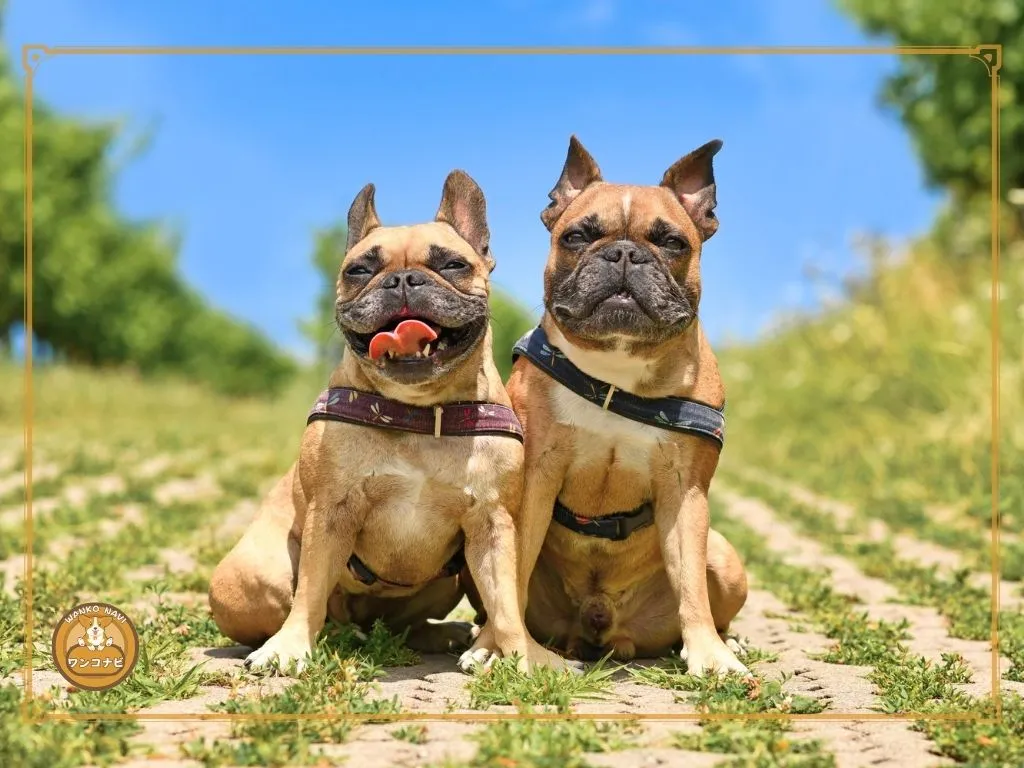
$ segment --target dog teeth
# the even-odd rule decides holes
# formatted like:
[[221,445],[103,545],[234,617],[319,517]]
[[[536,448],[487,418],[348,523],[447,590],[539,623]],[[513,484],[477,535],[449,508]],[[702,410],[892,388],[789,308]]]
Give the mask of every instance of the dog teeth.
[[443,340],[437,343],[437,351],[441,351],[447,348],[447,342]]
[[429,357],[431,350],[430,343],[428,343],[425,347],[421,354],[422,354],[423,357]]

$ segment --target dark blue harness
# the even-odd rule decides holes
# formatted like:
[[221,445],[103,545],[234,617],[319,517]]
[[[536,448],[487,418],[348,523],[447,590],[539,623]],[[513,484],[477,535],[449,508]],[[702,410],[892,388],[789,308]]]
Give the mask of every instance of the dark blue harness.
[[[567,389],[603,409],[629,419],[663,429],[690,434],[715,443],[719,450],[724,446],[725,411],[691,399],[677,397],[643,398],[590,376],[579,369],[558,348],[551,344],[542,328],[538,326],[523,336],[513,347],[513,361],[522,356]],[[652,505],[647,501],[635,510],[592,518],[577,515],[563,505],[560,501],[556,501],[552,518],[560,524],[580,534],[613,540],[623,540],[636,530],[651,524],[654,518]]]

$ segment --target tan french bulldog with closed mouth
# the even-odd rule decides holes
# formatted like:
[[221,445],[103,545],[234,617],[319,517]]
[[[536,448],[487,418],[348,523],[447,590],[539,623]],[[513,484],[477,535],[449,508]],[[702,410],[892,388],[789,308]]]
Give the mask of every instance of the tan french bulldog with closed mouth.
[[746,575],[737,553],[721,535],[709,528],[708,492],[724,437],[724,392],[715,357],[698,320],[701,247],[718,229],[712,160],[722,142],[712,141],[672,164],[657,187],[605,183],[596,162],[574,136],[560,177],[541,216],[552,237],[544,279],[545,312],[539,328],[517,345],[518,356],[507,388],[526,435],[526,479],[520,536],[520,590],[528,595],[525,620],[533,636],[578,659],[656,657],[680,645],[692,675],[712,670],[747,672],[735,654],[742,648],[723,634],[747,598]]
[[491,257],[484,195],[469,175],[455,170],[446,180],[436,221],[412,226],[382,227],[375,208],[373,184],[364,187],[348,213],[348,244],[337,282],[336,320],[346,342],[343,358],[310,414],[297,461],[270,492],[252,524],[213,573],[209,596],[213,617],[224,634],[255,649],[245,661],[250,668],[302,669],[327,618],[368,628],[380,618],[394,631],[408,630],[407,644],[426,653],[465,649],[472,641],[471,626],[460,622],[430,623],[446,617],[468,590],[488,619],[459,665],[466,669],[517,653],[522,667],[544,663],[563,668],[565,660],[534,642],[526,632],[516,585],[515,529],[521,505],[523,458],[522,434],[492,358],[488,303]]

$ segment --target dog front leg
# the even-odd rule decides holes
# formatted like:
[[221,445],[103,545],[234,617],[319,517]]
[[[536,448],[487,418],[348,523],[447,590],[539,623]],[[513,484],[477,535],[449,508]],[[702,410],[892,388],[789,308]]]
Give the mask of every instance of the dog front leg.
[[528,601],[529,583],[552,520],[552,514],[565,474],[567,453],[549,450],[541,459],[530,464],[531,470],[525,481],[523,499],[516,522],[517,550],[518,560],[517,579],[521,613],[525,619]]
[[464,527],[466,538],[466,560],[487,615],[487,620],[473,646],[459,660],[459,667],[467,672],[480,667],[487,668],[499,657],[518,656],[518,667],[524,672],[540,664],[559,669],[569,666],[564,659],[540,645],[527,632],[524,621],[519,576],[521,572],[516,532],[512,516],[504,505],[499,505],[492,515],[477,513],[468,518]]
[[709,514],[706,483],[692,482],[681,487],[656,489],[655,520],[667,575],[678,602],[683,644],[682,656],[686,662],[690,674],[702,676],[711,671],[748,673],[747,669],[726,645],[716,630],[709,600],[707,576],[707,545],[709,526]]
[[463,523],[466,562],[487,616],[481,637],[486,633],[490,645],[504,655],[518,654],[524,660],[526,655],[525,629],[522,620],[516,578],[516,547],[513,520],[505,505],[499,504],[489,513],[478,509],[469,513]]
[[246,657],[245,666],[252,669],[264,669],[273,667],[286,672],[294,662],[297,674],[301,672],[311,654],[315,638],[324,626],[330,597],[353,550],[356,536],[363,520],[350,503],[318,504],[314,498],[309,505],[305,520],[299,554],[296,590],[290,611],[281,629],[260,648]]

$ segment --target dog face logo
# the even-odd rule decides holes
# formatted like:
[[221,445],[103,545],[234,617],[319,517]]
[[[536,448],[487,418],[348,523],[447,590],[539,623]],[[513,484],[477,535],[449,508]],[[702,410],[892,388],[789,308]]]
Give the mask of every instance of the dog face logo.
[[79,621],[85,628],[85,636],[77,641],[80,646],[86,646],[92,651],[98,651],[108,646],[112,646],[114,638],[106,634],[105,628],[111,624],[113,618],[107,617],[100,618],[95,616],[90,617],[86,616],[80,616]]
[[134,623],[121,611],[108,603],[81,604],[70,610],[59,620],[53,635],[52,646],[53,660],[58,671],[71,685],[84,690],[103,690],[115,686],[128,677],[138,659],[139,639]]

